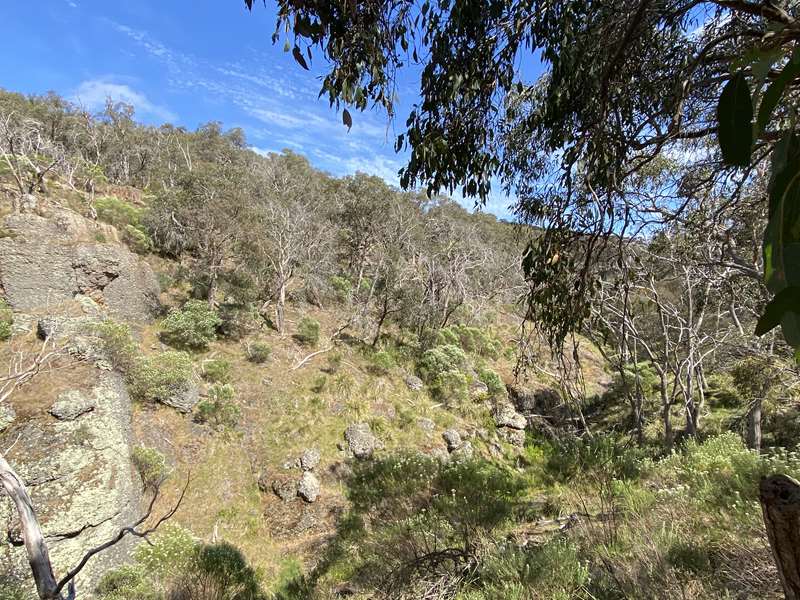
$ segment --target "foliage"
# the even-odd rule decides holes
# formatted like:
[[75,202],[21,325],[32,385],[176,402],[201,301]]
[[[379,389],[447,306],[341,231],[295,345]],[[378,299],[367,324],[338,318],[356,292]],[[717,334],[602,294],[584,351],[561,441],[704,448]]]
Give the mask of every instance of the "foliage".
[[165,456],[155,448],[151,448],[139,446],[133,449],[131,459],[133,464],[140,476],[144,488],[148,489],[158,487],[168,474],[168,469]]
[[241,552],[233,546],[225,542],[200,547],[188,570],[172,587],[170,594],[171,600],[263,600],[256,573],[249,565]]
[[156,590],[147,573],[140,565],[125,565],[106,572],[100,580],[94,591],[103,600],[160,600],[164,597]]
[[743,400],[740,390],[736,386],[734,378],[730,373],[711,373],[707,379],[707,398],[711,406],[717,408],[738,408],[743,406]]
[[184,391],[190,382],[193,375],[193,365],[191,357],[187,353],[180,351],[167,351],[155,355],[143,356],[136,358],[131,369],[127,374],[126,380],[131,394],[134,399],[141,401],[152,402],[165,401],[175,394]]
[[234,400],[235,396],[235,391],[232,385],[228,384],[215,383],[208,389],[208,397],[200,401],[196,408],[196,418],[198,422],[211,424],[217,427],[227,427],[232,428],[238,425],[241,415],[241,410]]
[[10,338],[12,334],[13,317],[13,313],[9,304],[5,299],[0,298],[0,342]]
[[371,354],[369,357],[369,367],[370,371],[379,376],[384,376],[388,374],[395,365],[395,361],[391,353],[385,350],[381,350]]
[[480,328],[457,324],[440,330],[437,334],[437,345],[454,345],[459,346],[466,352],[472,353],[482,356],[495,359],[499,357],[502,350],[502,343],[486,331]]
[[465,371],[469,365],[465,353],[456,345],[444,344],[430,349],[424,352],[417,363],[417,372],[429,387],[435,398],[447,402],[456,402],[466,398],[468,394],[468,384]]
[[271,356],[272,352],[271,346],[265,342],[256,341],[247,343],[245,347],[248,361],[257,364],[261,364],[267,362]]
[[314,347],[318,344],[320,337],[320,323],[311,317],[303,317],[298,324],[294,338],[303,345]]
[[207,348],[209,343],[215,339],[217,327],[221,324],[221,320],[217,313],[205,302],[198,300],[189,300],[179,309],[172,310],[163,321],[161,325],[162,330],[161,336],[169,344],[178,348],[196,350],[202,350]]
[[212,383],[229,383],[231,376],[231,362],[225,359],[214,359],[203,362],[203,378]]
[[93,326],[93,334],[100,339],[103,352],[109,359],[114,368],[124,373],[130,371],[134,364],[138,351],[137,345],[134,341],[129,325],[107,319]]
[[489,391],[489,395],[496,398],[503,397],[507,395],[506,387],[498,373],[497,373],[491,369],[486,368],[479,371],[479,378],[483,383],[487,385]]
[[96,199],[93,204],[99,220],[112,225],[116,227],[120,233],[123,240],[130,245],[135,252],[142,254],[149,252],[152,248],[152,243],[142,223],[143,210],[134,206],[128,202],[114,196],[105,196]]

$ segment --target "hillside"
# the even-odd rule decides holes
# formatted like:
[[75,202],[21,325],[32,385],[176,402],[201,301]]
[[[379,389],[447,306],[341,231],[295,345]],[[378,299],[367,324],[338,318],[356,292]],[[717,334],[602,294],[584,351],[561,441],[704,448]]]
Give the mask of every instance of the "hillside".
[[[154,505],[142,528],[159,525],[145,540],[133,534],[94,557],[75,578],[79,596],[106,600],[306,598],[547,599],[580,598],[780,598],[781,588],[765,533],[757,495],[759,476],[775,471],[800,476],[796,447],[797,399],[790,366],[775,358],[783,379],[763,397],[764,452],[748,451],[740,435],[761,363],[751,364],[720,346],[719,360],[688,398],[698,404],[694,415],[681,400],[678,377],[657,374],[657,361],[620,355],[602,328],[588,329],[560,354],[531,332],[521,259],[532,230],[465,210],[447,198],[398,191],[369,175],[333,178],[290,151],[265,157],[248,150],[241,133],[210,124],[195,131],[139,126],[123,105],[84,121],[80,110],[52,97],[30,99],[4,92],[1,106],[7,115],[27,115],[6,130],[30,144],[26,160],[8,150],[0,167],[0,360],[10,375],[0,379],[0,450],[30,491],[57,576],[63,576],[87,550],[108,540]],[[14,504],[0,501],[0,600],[36,598]],[[679,297],[680,289],[665,275],[656,292]],[[659,391],[671,386],[674,394],[665,406]],[[726,315],[717,319],[718,332],[731,325]]]

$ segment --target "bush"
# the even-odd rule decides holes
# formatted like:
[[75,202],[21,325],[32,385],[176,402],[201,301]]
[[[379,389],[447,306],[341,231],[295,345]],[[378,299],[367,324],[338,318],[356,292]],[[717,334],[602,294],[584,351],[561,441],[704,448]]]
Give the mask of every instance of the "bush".
[[231,371],[231,365],[229,361],[225,359],[217,359],[206,361],[203,365],[203,378],[212,383],[227,383],[230,381]]
[[334,352],[329,354],[327,358],[327,364],[326,371],[330,374],[336,374],[339,370],[343,361],[343,355],[339,352]]
[[142,567],[138,565],[125,565],[116,569],[106,572],[100,580],[94,592],[103,600],[160,600],[164,597],[158,592]]
[[248,361],[257,364],[261,364],[266,362],[270,359],[272,352],[271,346],[264,342],[254,342],[246,344],[245,349]]
[[487,385],[489,391],[489,395],[496,398],[507,396],[507,390],[499,375],[494,371],[490,369],[482,369],[479,373],[479,378],[483,383]]
[[156,449],[145,447],[135,447],[132,452],[131,459],[134,466],[139,474],[142,481],[143,487],[147,489],[157,487],[166,478],[168,471],[165,456]]
[[208,398],[199,402],[197,406],[196,419],[198,422],[211,424],[217,427],[235,427],[239,423],[241,416],[241,409],[234,403],[235,391],[232,385],[228,384],[221,384],[217,383],[210,387],[208,393]]
[[[452,577],[448,584],[458,583],[465,567],[479,570],[493,536],[500,534],[509,523],[526,490],[526,482],[516,473],[481,460],[459,461],[444,464],[430,457],[418,454],[401,454],[377,461],[357,465],[349,482],[349,498],[352,504],[351,527],[342,547],[354,548],[355,556],[342,556],[341,560],[355,570],[355,577],[376,587],[390,597],[399,597],[398,590],[416,590],[415,584],[426,580]],[[443,551],[450,557],[445,561],[438,561]],[[360,526],[369,521],[369,527]]]
[[171,311],[162,323],[162,331],[161,335],[165,342],[175,347],[196,350],[206,349],[209,343],[216,338],[216,328],[221,324],[221,320],[217,313],[205,302],[200,300],[189,300],[183,307]]
[[142,222],[143,210],[113,196],[108,196],[95,199],[94,206],[99,220],[112,225],[119,231],[121,237],[131,248],[135,252],[142,254],[149,252],[153,246],[152,241],[147,234]]
[[417,370],[421,378],[427,383],[432,384],[438,376],[451,371],[464,372],[468,365],[466,356],[462,350],[457,346],[448,344],[435,347],[424,352],[417,365]]
[[741,396],[740,392],[735,384],[733,376],[727,373],[714,373],[708,376],[707,381],[708,388],[706,396],[710,406],[721,408],[738,408],[744,406],[744,400]]
[[370,363],[369,370],[376,375],[384,376],[388,374],[395,365],[394,359],[389,352],[382,350],[371,354],[369,361]]
[[193,374],[192,358],[184,352],[178,351],[168,351],[154,355],[137,358],[128,374],[127,379],[129,390],[134,399],[141,401],[162,402],[185,390],[190,382]]
[[93,334],[100,339],[103,352],[109,359],[113,367],[122,372],[128,372],[133,366],[138,350],[128,325],[110,320],[106,320],[94,326]]
[[4,341],[10,338],[12,334],[12,328],[14,320],[13,317],[13,313],[9,305],[6,300],[0,298],[0,341]]
[[331,287],[337,300],[343,302],[350,298],[352,291],[352,283],[347,278],[340,276],[333,276],[330,280]]
[[300,322],[296,333],[294,337],[299,342],[304,345],[313,347],[318,344],[320,337],[320,326],[319,322],[309,317],[303,317]]
[[461,347],[464,351],[495,359],[499,357],[503,349],[502,342],[480,328],[457,324],[446,328],[439,331],[436,339],[436,345],[455,345]]
[[261,600],[265,597],[261,593],[256,573],[238,549],[227,543],[203,546],[199,549],[186,574],[173,585],[169,595],[170,600]]

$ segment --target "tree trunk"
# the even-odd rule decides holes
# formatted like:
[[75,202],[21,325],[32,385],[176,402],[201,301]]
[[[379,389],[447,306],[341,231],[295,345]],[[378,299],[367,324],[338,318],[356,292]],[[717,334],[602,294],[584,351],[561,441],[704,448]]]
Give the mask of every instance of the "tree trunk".
[[14,503],[21,522],[23,540],[40,600],[61,600],[62,596],[57,590],[57,585],[50,560],[48,550],[29,495],[22,481],[4,458],[0,455],[0,482],[8,495]]
[[276,325],[277,329],[280,334],[284,334],[284,316],[286,296],[286,284],[281,283],[279,287],[278,296],[276,304]]
[[748,414],[748,418],[747,441],[748,447],[760,453],[761,441],[762,401],[760,397],[755,399],[752,407]]
[[760,485],[760,499],[766,529],[775,562],[778,569],[786,600],[800,600],[800,483],[794,479],[785,475],[778,474],[762,478]]

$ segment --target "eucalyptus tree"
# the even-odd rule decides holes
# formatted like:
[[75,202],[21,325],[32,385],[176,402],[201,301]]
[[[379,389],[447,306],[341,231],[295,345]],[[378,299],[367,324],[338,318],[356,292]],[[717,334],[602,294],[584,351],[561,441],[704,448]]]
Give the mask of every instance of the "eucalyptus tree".
[[[378,105],[405,124],[396,138],[396,148],[410,151],[400,179],[404,186],[424,185],[432,193],[460,188],[464,195],[485,201],[496,178],[517,196],[520,216],[544,228],[526,254],[525,271],[530,283],[529,312],[556,346],[587,319],[598,282],[591,268],[613,241],[638,229],[640,215],[629,205],[630,177],[685,142],[705,143],[712,153],[712,176],[723,196],[735,201],[742,183],[775,155],[770,223],[764,242],[769,261],[767,274],[773,294],[788,288],[758,331],[782,321],[789,342],[798,345],[796,247],[796,192],[798,165],[792,107],[797,105],[799,57],[793,51],[800,34],[797,3],[738,0],[560,0],[484,0],[477,2],[378,0],[357,3],[278,0],[278,24],[272,40],[283,38],[302,68],[321,55],[326,65],[320,93],[342,110],[343,122],[349,126],[354,118],[347,108],[361,110]],[[419,100],[402,116],[397,91],[400,70],[419,73]],[[754,98],[759,104],[759,117],[752,128]],[[670,207],[675,198],[664,197],[657,208]],[[539,58],[544,74],[531,75]]]

